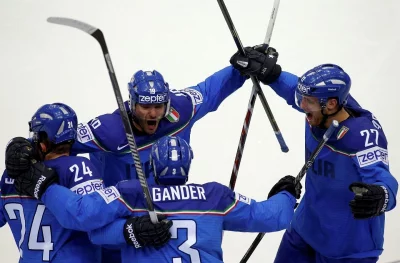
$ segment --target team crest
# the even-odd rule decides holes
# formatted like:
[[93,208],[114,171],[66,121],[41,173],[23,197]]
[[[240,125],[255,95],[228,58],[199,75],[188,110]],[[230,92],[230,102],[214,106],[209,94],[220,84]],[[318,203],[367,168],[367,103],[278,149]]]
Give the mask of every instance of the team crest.
[[179,116],[179,114],[172,106],[168,115],[166,117],[170,122],[174,123],[179,121],[180,114]]
[[349,130],[349,128],[345,126],[342,126],[342,127],[337,134],[337,140],[338,140],[344,137],[344,136]]

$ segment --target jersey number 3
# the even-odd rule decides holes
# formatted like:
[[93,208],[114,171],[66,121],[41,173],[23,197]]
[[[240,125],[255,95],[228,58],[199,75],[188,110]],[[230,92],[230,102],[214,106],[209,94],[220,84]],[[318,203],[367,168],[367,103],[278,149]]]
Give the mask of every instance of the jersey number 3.
[[[41,226],[42,219],[45,209],[45,205],[38,205],[32,222],[27,246],[29,250],[39,250],[43,251],[42,261],[50,261],[50,253],[53,249],[53,246],[51,234],[51,230],[50,226]],[[21,248],[22,243],[24,242],[24,238],[26,230],[26,226],[24,213],[22,204],[16,203],[8,203],[5,205],[5,209],[11,221],[18,219],[16,212],[17,210],[19,213],[19,218],[21,222],[21,237],[19,243],[19,249],[21,258],[23,258],[23,252]],[[42,231],[43,241],[39,242],[37,241],[39,234],[40,226]]]
[[[201,263],[199,251],[191,247],[197,242],[197,231],[196,222],[192,220],[173,220],[173,224],[170,230],[172,236],[170,237],[173,239],[177,239],[178,237],[178,229],[186,229],[187,233],[187,237],[186,241],[181,244],[178,248],[181,251],[189,256],[190,260],[191,263]],[[172,263],[182,263],[182,258],[180,257],[174,257]]]

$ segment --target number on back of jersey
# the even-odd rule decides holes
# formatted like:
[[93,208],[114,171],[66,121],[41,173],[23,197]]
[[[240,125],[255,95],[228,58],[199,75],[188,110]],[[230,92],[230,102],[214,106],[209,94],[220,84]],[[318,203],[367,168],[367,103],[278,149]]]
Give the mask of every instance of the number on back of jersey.
[[[92,176],[92,172],[89,167],[90,166],[86,166],[85,162],[83,161],[82,160],[81,167],[76,164],[72,165],[69,169],[70,171],[75,173],[74,180],[74,182],[78,182],[82,180],[84,175],[89,175],[90,177]],[[81,171],[82,171],[83,176],[81,176],[80,170]]]

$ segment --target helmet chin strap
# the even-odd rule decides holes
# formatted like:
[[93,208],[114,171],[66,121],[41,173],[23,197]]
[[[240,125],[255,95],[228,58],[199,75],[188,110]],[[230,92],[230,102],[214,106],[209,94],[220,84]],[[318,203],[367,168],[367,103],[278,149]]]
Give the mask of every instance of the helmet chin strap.
[[344,106],[340,106],[336,112],[330,114],[326,114],[322,111],[326,108],[326,105],[322,105],[324,106],[321,106],[321,113],[323,116],[321,121],[319,125],[318,124],[319,128],[321,128],[326,129],[325,124],[328,118],[336,115],[343,107]]

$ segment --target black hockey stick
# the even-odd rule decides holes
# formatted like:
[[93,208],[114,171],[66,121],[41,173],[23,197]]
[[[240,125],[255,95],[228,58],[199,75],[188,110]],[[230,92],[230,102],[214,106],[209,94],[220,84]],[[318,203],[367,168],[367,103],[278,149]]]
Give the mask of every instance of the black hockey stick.
[[[255,93],[257,93],[265,110],[278,141],[283,152],[288,152],[289,150],[284,140],[280,130],[278,126],[270,108],[257,78],[251,75],[251,79],[255,88],[253,88],[250,101],[256,96]],[[229,13],[227,9],[223,0],[217,0],[223,15],[230,30],[232,36],[238,49],[242,55],[246,54],[242,44],[237,32],[232,21]],[[246,120],[248,117],[248,115],[252,115],[252,113],[254,106],[253,102],[253,107],[249,108],[246,115]],[[255,103],[255,97],[254,100]]]
[[[303,178],[307,171],[313,164],[316,158],[322,149],[333,133],[339,125],[338,121],[334,120],[333,120],[330,126],[327,130],[323,136],[322,140],[321,140],[316,148],[309,158],[303,166],[299,173],[296,177],[295,181],[297,186],[301,179]],[[265,234],[266,233],[259,233],[255,239],[246,253],[241,260],[240,263],[246,263],[258,245],[261,241]]]
[[[248,128],[252,117],[252,113],[255,105],[257,90],[257,88],[254,84],[252,90],[248,106],[248,110],[243,124],[240,138],[237,150],[233,167],[229,184],[229,187],[233,190],[235,186],[240,165],[247,136],[248,132]],[[269,44],[270,42],[276,18],[280,0],[275,0],[274,3],[270,18],[266,35],[264,40],[264,44]]]
[[115,73],[104,36],[101,30],[85,23],[68,18],[56,17],[50,17],[46,20],[51,23],[73,27],[83,31],[95,38],[100,45],[102,50],[107,67],[114,92],[115,97],[117,102],[128,142],[134,162],[141,186],[142,186],[144,195],[151,220],[154,224],[158,222],[157,216],[155,212],[146,178],[142,170],[140,158],[134,137],[132,127],[127,113],[125,107]]

